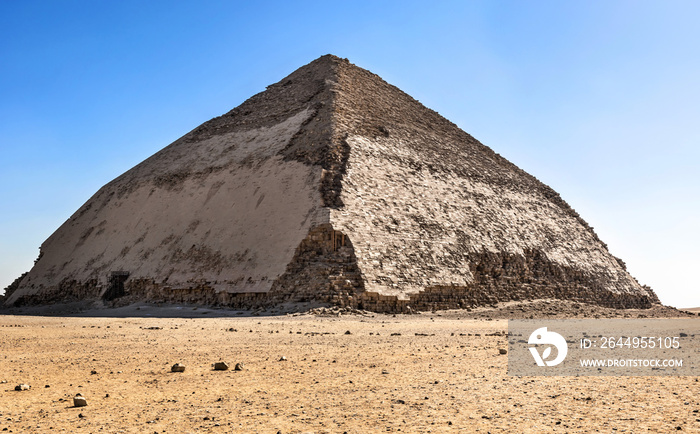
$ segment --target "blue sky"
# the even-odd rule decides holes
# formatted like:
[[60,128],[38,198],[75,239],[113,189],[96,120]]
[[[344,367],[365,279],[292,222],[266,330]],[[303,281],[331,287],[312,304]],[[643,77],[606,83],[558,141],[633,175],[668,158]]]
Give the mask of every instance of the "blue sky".
[[700,306],[700,292],[695,274],[700,262],[700,131],[697,124],[700,119],[700,3],[691,1],[588,1],[322,2],[68,1],[54,2],[25,0],[0,4],[0,289],[31,267],[41,243],[101,186],[206,120],[227,111],[299,67],[326,53],[333,53],[382,76],[559,192],[591,225],[640,282],[652,286],[664,303],[681,307]]

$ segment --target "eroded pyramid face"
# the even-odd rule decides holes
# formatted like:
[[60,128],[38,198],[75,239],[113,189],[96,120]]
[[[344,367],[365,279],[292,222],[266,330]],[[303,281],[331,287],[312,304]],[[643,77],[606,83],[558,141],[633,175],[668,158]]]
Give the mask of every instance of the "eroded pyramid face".
[[314,301],[388,311],[465,307],[502,301],[541,298],[562,298],[618,307],[644,307],[658,301],[654,293],[636,282],[584,221],[556,193],[437,114],[373,74],[331,55],[315,60],[223,116],[210,120],[103,187],[42,245],[40,260],[9,297],[7,303],[47,303],[68,299],[95,299],[118,304],[137,300],[209,303],[246,307],[293,301]]

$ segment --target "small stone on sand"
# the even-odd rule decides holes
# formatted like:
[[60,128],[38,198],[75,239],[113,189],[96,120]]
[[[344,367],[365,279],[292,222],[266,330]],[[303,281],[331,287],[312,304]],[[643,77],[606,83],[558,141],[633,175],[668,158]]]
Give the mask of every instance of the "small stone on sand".
[[85,398],[79,392],[73,399],[74,407],[82,407],[87,406],[87,402]]
[[220,362],[216,362],[214,365],[214,370],[218,370],[222,371],[227,370],[229,369],[229,365],[226,363],[222,361]]

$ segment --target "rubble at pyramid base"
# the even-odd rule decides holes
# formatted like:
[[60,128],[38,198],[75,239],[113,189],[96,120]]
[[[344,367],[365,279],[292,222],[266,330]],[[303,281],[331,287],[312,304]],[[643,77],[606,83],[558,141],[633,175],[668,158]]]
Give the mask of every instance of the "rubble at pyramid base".
[[230,292],[214,289],[210,282],[202,282],[198,285],[177,288],[148,279],[135,279],[122,281],[115,297],[113,288],[103,288],[95,281],[84,282],[64,281],[54,290],[21,297],[14,306],[60,303],[85,300],[101,300],[108,306],[122,306],[138,302],[203,305],[245,310],[268,309],[288,303],[311,303],[315,305],[343,307],[383,313],[406,313],[453,309],[470,309],[482,306],[492,306],[500,302],[555,299],[572,301],[619,309],[647,309],[659,303],[658,299],[643,294],[614,292],[599,288],[577,269],[568,269],[550,261],[538,250],[527,251],[525,255],[487,253],[473,255],[470,262],[473,281],[470,285],[445,285],[429,287],[423,291],[405,296],[389,295],[366,290],[352,247],[347,238],[326,224],[313,230],[297,249],[294,258],[287,268],[287,272],[274,282],[269,292]]

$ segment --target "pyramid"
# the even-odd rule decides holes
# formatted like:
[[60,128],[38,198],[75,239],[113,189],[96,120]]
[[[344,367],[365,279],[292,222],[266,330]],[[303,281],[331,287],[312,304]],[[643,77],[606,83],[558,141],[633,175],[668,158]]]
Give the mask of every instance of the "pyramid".
[[326,55],[299,69],[227,113],[205,123],[104,186],[41,245],[38,262],[7,294],[6,304],[42,304],[76,300],[102,300],[109,305],[143,301],[206,304],[248,308],[291,302],[316,302],[386,312],[469,307],[514,300],[565,299],[619,308],[643,308],[659,302],[652,290],[639,284],[578,214],[556,192],[482,144],[450,122],[374,74],[338,57]]

